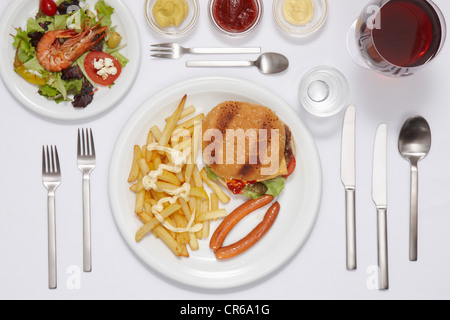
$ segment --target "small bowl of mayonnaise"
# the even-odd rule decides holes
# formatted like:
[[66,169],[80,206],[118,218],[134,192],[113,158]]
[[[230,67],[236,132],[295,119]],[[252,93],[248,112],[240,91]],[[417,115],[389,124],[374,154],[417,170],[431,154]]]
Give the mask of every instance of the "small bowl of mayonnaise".
[[320,29],[324,24],[328,15],[328,0],[274,0],[273,5],[273,12],[275,20],[280,28],[289,35],[300,37],[308,36]]
[[200,9],[198,0],[146,0],[145,5],[145,17],[150,27],[159,34],[165,36],[183,36],[193,29],[198,22]]

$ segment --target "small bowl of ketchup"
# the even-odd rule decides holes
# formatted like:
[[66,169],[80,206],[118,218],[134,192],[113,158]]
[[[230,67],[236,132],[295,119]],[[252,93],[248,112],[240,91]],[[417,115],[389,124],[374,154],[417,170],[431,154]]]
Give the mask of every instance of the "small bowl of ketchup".
[[263,5],[261,0],[209,0],[209,16],[212,24],[221,33],[231,36],[235,36],[244,35],[249,33],[256,29],[259,25],[263,15]]

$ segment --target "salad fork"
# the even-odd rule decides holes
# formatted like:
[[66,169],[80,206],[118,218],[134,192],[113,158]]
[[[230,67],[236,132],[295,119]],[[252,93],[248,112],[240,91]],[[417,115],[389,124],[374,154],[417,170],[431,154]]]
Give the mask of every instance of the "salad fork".
[[257,54],[261,53],[261,47],[256,47],[224,48],[186,48],[177,43],[162,43],[152,45],[153,49],[151,50],[154,54],[150,55],[153,57],[171,59],[176,59],[180,58],[184,54]]
[[61,180],[61,173],[58,152],[56,147],[43,146],[42,151],[42,177],[44,186],[47,188],[48,192],[47,200],[48,204],[48,257],[49,279],[49,289],[56,289],[57,285],[56,238],[56,226],[55,203],[55,191],[60,184]]
[[77,157],[78,167],[83,174],[83,182],[82,186],[83,200],[83,266],[84,272],[92,272],[91,240],[91,224],[90,201],[90,174],[95,167],[96,163],[95,150],[92,129],[86,130],[78,129],[77,152]]

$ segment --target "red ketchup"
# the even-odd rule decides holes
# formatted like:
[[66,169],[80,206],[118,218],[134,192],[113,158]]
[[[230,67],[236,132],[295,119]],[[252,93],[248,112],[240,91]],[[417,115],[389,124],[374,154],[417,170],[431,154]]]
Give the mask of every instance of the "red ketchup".
[[259,8],[255,0],[216,0],[214,4],[213,15],[216,22],[221,28],[229,32],[236,33],[242,32],[248,30],[256,23],[259,12]]
[[233,194],[241,194],[244,188],[248,185],[252,185],[256,183],[258,181],[252,181],[246,182],[241,180],[237,180],[233,179],[234,180],[227,180],[227,186],[230,191],[232,191]]

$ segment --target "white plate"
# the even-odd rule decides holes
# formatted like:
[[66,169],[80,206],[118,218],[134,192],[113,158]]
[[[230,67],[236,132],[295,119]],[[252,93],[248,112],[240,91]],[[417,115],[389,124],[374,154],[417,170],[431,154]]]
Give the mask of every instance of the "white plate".
[[[115,10],[112,17],[113,25],[117,25],[117,30],[122,36],[127,45],[120,52],[126,56],[130,61],[124,69],[121,75],[111,89],[99,87],[99,89],[95,94],[93,102],[84,109],[75,109],[70,102],[63,102],[59,104],[48,100],[37,93],[37,86],[28,83],[15,73],[13,66],[15,50],[12,45],[13,41],[10,34],[16,34],[15,28],[21,27],[25,29],[27,19],[35,16],[38,10],[39,0],[13,0],[2,15],[0,23],[0,49],[2,53],[2,59],[0,59],[0,74],[5,84],[12,94],[26,107],[38,114],[47,118],[62,120],[81,120],[96,116],[108,110],[116,104],[129,90],[134,81],[138,71],[141,57],[141,45],[139,32],[133,16],[125,4],[120,0],[106,0]],[[88,0],[80,3],[89,4],[89,8],[93,11],[96,0]]]
[[[138,109],[125,125],[118,138],[111,159],[109,175],[109,195],[114,217],[121,234],[133,252],[146,264],[163,275],[180,283],[201,288],[219,289],[236,287],[256,281],[270,274],[289,260],[299,249],[306,240],[314,224],[320,203],[322,187],[322,174],[319,156],[314,142],[310,134],[298,116],[285,101],[265,88],[242,79],[217,77],[203,77],[186,80],[171,86],[153,96]],[[130,190],[127,180],[132,160],[134,144],[143,145],[150,127],[156,125],[163,127],[165,118],[173,112],[184,94],[188,95],[186,106],[194,105],[199,112],[207,113],[219,103],[228,100],[246,101],[265,105],[273,109],[290,128],[295,139],[297,151],[297,169],[287,182],[286,188],[279,197],[281,212],[272,228],[261,241],[244,254],[227,261],[217,261],[213,253],[209,248],[209,240],[200,240],[200,250],[190,253],[190,258],[178,258],[159,240],[150,235],[137,244],[134,239],[136,231],[142,224],[134,214],[134,196]],[[225,243],[234,242],[243,237],[261,221],[266,210],[261,209],[245,218],[229,235]],[[243,199],[234,199],[225,207],[230,212],[241,203]],[[212,232],[219,223],[210,225]]]

